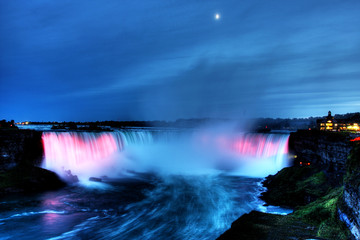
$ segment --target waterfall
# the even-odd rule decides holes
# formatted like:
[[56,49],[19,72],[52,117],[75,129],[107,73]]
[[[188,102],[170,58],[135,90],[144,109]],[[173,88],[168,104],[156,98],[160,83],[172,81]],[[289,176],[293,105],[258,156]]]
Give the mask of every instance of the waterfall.
[[99,177],[103,175],[117,177],[129,170],[134,171],[152,171],[170,174],[223,171],[241,175],[261,177],[269,174],[273,174],[287,165],[287,151],[288,135],[270,134],[233,134],[211,133],[204,131],[187,132],[164,130],[150,130],[135,129],[112,132],[43,132],[44,156],[43,167],[56,172],[61,175],[70,170],[74,174],[85,179],[92,176]]
[[289,134],[272,134],[250,133],[229,134],[200,132],[196,138],[200,145],[204,146],[203,148],[210,152],[209,157],[215,156],[215,164],[217,168],[231,170],[235,173],[244,176],[263,177],[276,172],[289,165],[288,156],[288,146]]
[[126,147],[133,145],[149,144],[153,141],[151,133],[142,131],[125,131],[121,132],[44,132],[42,137],[44,148],[44,156],[43,167],[56,172],[61,176],[70,170],[74,174],[87,177],[90,176],[99,176],[99,174],[108,175],[118,175],[121,168],[121,154]]

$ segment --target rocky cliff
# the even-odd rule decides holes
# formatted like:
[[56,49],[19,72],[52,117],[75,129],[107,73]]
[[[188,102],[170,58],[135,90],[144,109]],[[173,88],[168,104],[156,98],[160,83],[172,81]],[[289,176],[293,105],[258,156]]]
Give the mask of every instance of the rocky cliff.
[[3,129],[0,129],[0,170],[7,170],[20,164],[40,165],[42,160],[43,153],[42,136],[42,132],[31,130],[4,129]]
[[342,200],[338,210],[340,218],[343,222],[345,222],[352,233],[356,238],[356,239],[360,239],[360,143],[354,143],[354,147],[349,157],[346,165],[347,169],[344,179],[344,190]]
[[[294,166],[283,169],[274,176],[268,176],[263,183],[268,190],[261,196],[266,202],[273,205],[286,206],[294,208],[294,213],[286,216],[271,216],[267,214],[253,212],[247,215],[243,215],[240,219],[233,223],[232,227],[218,239],[303,239],[306,234],[306,238],[337,239],[360,239],[360,142],[349,141],[357,137],[349,133],[310,131],[299,131],[290,134],[289,149],[294,158]],[[299,232],[289,232],[291,228],[303,229]],[[276,236],[272,235],[275,232],[280,232]]]
[[289,145],[290,150],[296,157],[296,164],[303,162],[308,162],[311,164],[319,167],[332,177],[336,181],[341,181],[346,169],[345,165],[346,165],[347,158],[352,148],[350,140],[353,137],[348,133],[328,132],[312,130],[314,131],[301,130],[290,134]]
[[0,197],[8,195],[11,193],[31,193],[56,189],[65,186],[65,183],[54,173],[38,167],[41,163],[43,155],[42,132],[30,130],[6,129],[0,129]]
[[323,170],[327,175],[329,180],[334,184],[343,186],[342,195],[337,206],[338,216],[342,221],[346,223],[348,227],[356,239],[360,239],[360,149],[360,143],[349,141],[356,137],[354,134],[346,133],[315,131],[299,131],[290,135],[290,151],[297,156],[296,163],[303,162],[309,162]]

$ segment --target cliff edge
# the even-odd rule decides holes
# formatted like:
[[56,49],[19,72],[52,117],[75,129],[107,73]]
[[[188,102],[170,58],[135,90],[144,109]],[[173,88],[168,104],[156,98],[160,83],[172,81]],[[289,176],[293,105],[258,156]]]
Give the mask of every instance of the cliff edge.
[[349,133],[310,131],[299,131],[291,134],[289,142],[290,153],[294,156],[294,166],[282,169],[275,175],[269,175],[262,184],[268,189],[261,196],[268,204],[294,208],[294,213],[284,216],[262,213],[254,211],[241,217],[232,224],[231,228],[219,237],[219,239],[339,239],[360,239],[360,159],[359,142],[350,141],[354,136]]
[[41,163],[43,156],[42,132],[31,130],[7,129],[0,129],[0,197],[15,193],[32,193],[58,189],[66,185],[55,173],[39,167]]

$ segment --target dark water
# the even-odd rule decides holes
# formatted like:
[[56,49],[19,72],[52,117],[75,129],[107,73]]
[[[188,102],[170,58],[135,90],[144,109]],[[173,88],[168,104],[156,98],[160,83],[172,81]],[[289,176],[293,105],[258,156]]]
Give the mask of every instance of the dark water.
[[124,179],[112,180],[105,183],[89,182],[87,184],[71,186],[61,190],[33,196],[19,196],[3,199],[0,204],[0,239],[214,239],[230,227],[231,223],[241,215],[254,209],[261,210],[267,210],[261,204],[257,197],[261,189],[258,182],[262,179],[219,175],[200,175],[192,176],[176,175],[161,177],[149,174],[147,175],[136,175]]

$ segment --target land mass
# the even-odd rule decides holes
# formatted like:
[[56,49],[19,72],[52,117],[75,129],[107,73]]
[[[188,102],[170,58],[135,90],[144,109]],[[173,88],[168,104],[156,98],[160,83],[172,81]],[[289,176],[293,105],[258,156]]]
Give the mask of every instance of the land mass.
[[230,229],[217,239],[340,239],[359,239],[360,221],[359,211],[360,207],[360,143],[350,141],[353,136],[349,133],[343,133],[312,131],[299,131],[290,135],[290,149],[296,158],[294,160],[294,166],[282,169],[275,175],[267,177],[263,183],[268,190],[261,195],[268,204],[294,208],[294,213],[284,216],[253,211],[242,216],[232,224]]
[[1,197],[11,194],[29,194],[51,190],[55,190],[65,186],[66,185],[55,173],[39,167],[41,164],[43,154],[42,133],[34,130],[19,130],[15,128],[8,129],[0,129],[0,197]]
[[[204,118],[182,119],[178,119],[175,121],[161,121],[157,120],[151,121],[107,121],[85,122],[58,122],[50,121],[42,122],[36,121],[28,122],[24,122],[21,124],[42,125],[54,125],[52,126],[63,128],[77,129],[77,126],[88,126],[84,128],[101,130],[107,127],[121,128],[138,127],[163,127],[186,128],[194,128],[204,126],[210,126],[218,124],[225,124],[229,123],[233,126],[237,127],[240,129],[247,129],[250,131],[254,131],[267,129],[295,131],[299,129],[315,129],[317,125],[316,121],[323,118],[321,117],[311,117],[307,118],[253,118],[240,120],[224,119]],[[333,115],[335,119],[346,119],[353,122],[360,122],[360,112],[354,112],[356,113],[338,114]]]

